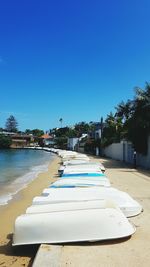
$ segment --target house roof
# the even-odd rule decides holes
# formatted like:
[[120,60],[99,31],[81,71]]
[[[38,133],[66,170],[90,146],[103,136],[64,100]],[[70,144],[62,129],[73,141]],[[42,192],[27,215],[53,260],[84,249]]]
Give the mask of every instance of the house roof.
[[41,138],[46,139],[51,139],[53,137],[47,134],[45,134],[41,136]]

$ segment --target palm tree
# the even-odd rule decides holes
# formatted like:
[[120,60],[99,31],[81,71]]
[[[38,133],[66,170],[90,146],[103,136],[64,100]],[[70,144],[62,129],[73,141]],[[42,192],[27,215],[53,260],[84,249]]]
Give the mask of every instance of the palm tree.
[[148,153],[147,152],[147,144],[148,136],[150,132],[150,84],[146,83],[145,89],[142,89],[138,87],[135,88],[135,97],[133,103],[133,110],[131,118],[128,121],[128,132],[127,136],[129,140],[131,140],[137,152],[144,154]]
[[129,100],[125,103],[123,100],[121,103],[119,103],[117,107],[115,107],[117,111],[115,115],[115,117],[117,117],[121,118],[123,122],[124,122],[130,118],[132,114],[133,108],[133,101]]

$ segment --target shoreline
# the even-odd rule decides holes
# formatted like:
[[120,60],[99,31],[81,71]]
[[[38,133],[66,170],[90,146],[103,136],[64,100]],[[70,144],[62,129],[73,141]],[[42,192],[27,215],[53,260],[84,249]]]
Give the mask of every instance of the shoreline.
[[37,177],[33,180],[24,188],[18,192],[8,204],[0,206],[0,227],[1,231],[0,238],[0,265],[7,267],[12,265],[15,266],[22,266],[26,267],[28,266],[32,266],[32,261],[37,249],[37,245],[33,248],[30,247],[26,248],[21,248],[17,250],[17,255],[12,246],[12,241],[13,231],[15,220],[19,215],[23,214],[26,210],[32,203],[32,199],[36,196],[41,195],[42,190],[48,186],[52,182],[57,178],[57,174],[58,166],[60,160],[57,156],[49,163],[48,168],[46,172],[39,173]]
[[[1,207],[8,204],[8,202],[12,200],[17,193],[28,186],[28,184],[32,182],[32,180],[36,179],[38,175],[39,174],[48,170],[49,163],[54,159],[55,155],[48,153],[44,151],[40,151],[36,152],[32,150],[25,152],[20,150],[17,153],[16,150],[11,155],[5,148],[4,152],[0,153],[0,171],[1,175],[0,176],[0,207]],[[16,160],[13,159],[15,158]],[[8,159],[8,164],[7,162]]]

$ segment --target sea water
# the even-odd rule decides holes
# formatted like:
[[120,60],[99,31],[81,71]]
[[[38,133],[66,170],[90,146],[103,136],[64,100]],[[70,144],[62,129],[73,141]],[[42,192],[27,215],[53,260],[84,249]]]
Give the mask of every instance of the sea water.
[[25,187],[33,180],[37,177],[39,173],[46,171],[48,168],[49,163],[54,159],[54,155],[52,153],[44,151],[45,150],[25,149],[8,149],[6,150],[0,150],[0,205],[4,205],[8,203],[9,199],[10,201],[16,193]]

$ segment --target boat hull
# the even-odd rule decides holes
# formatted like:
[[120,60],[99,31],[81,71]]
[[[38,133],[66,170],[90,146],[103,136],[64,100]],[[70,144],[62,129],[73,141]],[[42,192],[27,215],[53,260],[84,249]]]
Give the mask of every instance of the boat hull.
[[56,182],[52,183],[50,187],[54,188],[67,187],[86,187],[97,186],[101,186],[110,187],[110,183],[108,179],[105,177],[101,179],[101,178],[94,177],[90,179],[91,178],[86,177],[80,178],[76,177],[69,178],[67,177],[62,179],[62,178],[57,180]]
[[107,199],[111,200],[116,203],[116,204],[122,211],[125,215],[127,217],[135,216],[141,213],[142,209],[142,207],[137,201],[132,198],[126,193],[124,192],[111,187],[89,187],[81,188],[78,187],[74,188],[48,188],[43,191],[43,196],[35,197],[33,200],[32,204],[35,205],[41,205],[54,203],[71,202],[85,201],[96,200],[107,200]]
[[135,231],[135,227],[129,223],[127,219],[120,210],[113,208],[102,209],[80,210],[73,211],[55,212],[40,214],[27,214],[19,216],[16,220],[15,225],[15,229],[13,239],[13,246],[22,245],[32,244],[51,243],[59,243],[89,241],[97,241],[115,239],[127,237],[132,235]]
[[117,208],[116,204],[113,201],[109,200],[105,200],[101,199],[103,200],[94,200],[88,201],[88,200],[76,202],[69,202],[57,203],[41,205],[31,205],[31,206],[27,208],[26,213],[30,214],[33,213],[41,213],[61,211],[77,210],[94,209],[106,208],[110,207]]

